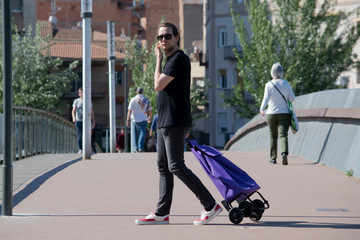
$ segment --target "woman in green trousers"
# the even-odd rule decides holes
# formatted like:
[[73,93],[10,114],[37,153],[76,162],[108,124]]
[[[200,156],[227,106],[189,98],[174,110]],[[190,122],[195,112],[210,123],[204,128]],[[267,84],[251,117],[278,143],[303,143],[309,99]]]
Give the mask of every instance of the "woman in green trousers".
[[280,143],[280,147],[282,158],[282,164],[287,165],[288,163],[287,156],[289,152],[288,149],[288,132],[290,124],[291,117],[288,106],[287,101],[294,102],[295,96],[292,90],[291,85],[287,81],[283,79],[283,69],[280,63],[275,63],[272,67],[271,72],[272,80],[265,84],[265,88],[264,95],[260,109],[260,114],[265,117],[265,108],[266,110],[266,117],[270,132],[270,163],[276,164],[277,152],[277,143],[279,138]]

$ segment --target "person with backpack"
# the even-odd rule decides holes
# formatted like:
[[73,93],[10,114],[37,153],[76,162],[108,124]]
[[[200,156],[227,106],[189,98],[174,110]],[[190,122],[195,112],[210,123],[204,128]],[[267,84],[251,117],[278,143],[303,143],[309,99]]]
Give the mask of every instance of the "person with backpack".
[[131,99],[128,108],[126,127],[130,127],[131,123],[131,119],[134,123],[135,129],[135,138],[134,145],[135,147],[134,152],[144,152],[145,148],[145,143],[147,128],[147,123],[151,123],[152,117],[152,109],[150,101],[143,95],[143,88],[138,87],[136,91],[137,95]]

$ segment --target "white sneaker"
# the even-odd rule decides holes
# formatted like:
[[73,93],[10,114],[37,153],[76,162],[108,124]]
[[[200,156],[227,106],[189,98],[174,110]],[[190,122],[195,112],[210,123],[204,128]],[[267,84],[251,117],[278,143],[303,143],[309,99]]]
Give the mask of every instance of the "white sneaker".
[[209,211],[203,210],[201,213],[201,218],[198,220],[194,221],[194,225],[203,225],[207,224],[220,213],[222,212],[222,209],[220,205],[216,203],[214,207],[213,207],[211,211]]
[[156,225],[165,224],[169,224],[169,215],[162,216],[158,216],[154,213],[150,213],[145,219],[139,219],[135,220],[135,223],[139,225]]
[[78,152],[78,154],[82,154],[82,150],[80,149]]

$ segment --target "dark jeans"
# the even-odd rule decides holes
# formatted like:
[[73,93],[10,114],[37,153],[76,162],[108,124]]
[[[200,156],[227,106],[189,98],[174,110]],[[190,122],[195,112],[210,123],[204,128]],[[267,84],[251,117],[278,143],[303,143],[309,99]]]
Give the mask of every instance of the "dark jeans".
[[271,159],[276,159],[277,155],[277,142],[279,137],[280,143],[280,147],[281,153],[285,153],[287,155],[289,151],[288,150],[288,132],[291,119],[291,115],[289,114],[267,114],[267,122],[269,127],[270,133],[270,155]]
[[157,161],[159,174],[160,174],[159,185],[159,200],[157,207],[156,214],[163,215],[169,214],[171,206],[173,193],[174,181],[174,175],[180,179],[196,196],[205,209],[215,203],[215,200],[211,194],[202,183],[198,177],[189,169],[186,167],[184,159],[184,150],[185,136],[189,129],[182,127],[171,127],[169,128],[162,128],[157,130],[158,153],[158,157]]
[[76,121],[75,124],[77,131],[77,136],[78,146],[79,150],[82,150],[82,121]]

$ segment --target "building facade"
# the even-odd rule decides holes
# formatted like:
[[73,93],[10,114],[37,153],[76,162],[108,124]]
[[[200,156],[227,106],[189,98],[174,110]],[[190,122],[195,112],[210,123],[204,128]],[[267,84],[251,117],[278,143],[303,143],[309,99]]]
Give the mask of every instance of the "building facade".
[[[209,99],[210,103],[207,110],[210,114],[210,118],[205,123],[209,133],[209,139],[210,145],[220,147],[224,146],[228,139],[242,126],[247,122],[247,119],[242,119],[231,109],[224,108],[221,93],[226,95],[232,91],[232,87],[240,82],[237,71],[237,63],[231,50],[235,48],[241,51],[240,43],[235,35],[234,28],[230,12],[230,0],[218,0],[216,1],[204,0],[204,18],[203,22],[204,28],[204,48],[202,52],[202,64],[206,66],[206,75],[216,87],[209,89]],[[348,88],[360,88],[360,68],[355,68],[343,73],[337,80],[338,84]],[[351,12],[360,6],[360,2],[355,0],[338,0],[336,5],[334,11],[338,11]],[[247,19],[247,14],[244,4],[244,0],[233,0],[234,11],[239,14],[242,18]],[[358,26],[360,32],[360,10],[356,10],[351,17],[351,24]],[[353,52],[359,55],[360,51],[360,42],[354,48]]]
[[[360,1],[356,0],[338,0],[336,6],[334,10],[336,11],[349,12],[353,12],[350,17],[350,24],[357,26],[357,31],[360,31]],[[338,84],[350,89],[356,88],[360,88],[360,67],[355,67],[344,73],[336,80]],[[353,50],[353,53],[357,54],[359,58],[360,56],[360,41],[358,41]]]
[[[204,46],[201,63],[206,66],[206,76],[214,87],[209,88],[208,95],[210,103],[207,109],[211,117],[206,121],[206,128],[209,132],[209,144],[216,147],[223,147],[235,131],[248,121],[240,118],[233,109],[223,107],[223,101],[221,94],[227,95],[232,91],[232,87],[240,82],[238,75],[236,58],[232,51],[233,47],[240,50],[240,44],[235,34],[232,18],[230,12],[230,0],[220,0],[216,1],[204,1],[203,9],[204,13],[203,26],[204,24]],[[236,0],[234,3],[234,9],[243,16],[246,17],[245,7],[242,0]]]
[[[237,130],[246,123],[247,119],[241,119],[231,108],[224,108],[221,94],[229,94],[232,90],[232,86],[240,83],[237,68],[237,61],[232,51],[233,47],[241,51],[240,44],[235,34],[230,11],[230,0],[170,0],[166,1],[160,0],[93,0],[93,7],[92,28],[95,34],[106,33],[106,21],[111,20],[115,22],[115,33],[117,37],[128,38],[136,35],[148,45],[149,49],[155,42],[157,27],[162,18],[179,26],[182,41],[181,46],[192,60],[192,82],[195,84],[205,78],[210,80],[211,84],[217,86],[208,88],[209,104],[205,107],[204,111],[210,114],[209,118],[199,120],[194,127],[195,131],[204,132],[207,138],[204,142],[216,147],[222,147]],[[12,12],[19,29],[40,20],[48,21],[52,13],[52,4],[56,3],[57,9],[55,13],[59,33],[65,29],[81,29],[80,4],[82,0],[12,0]],[[360,68],[355,68],[339,76],[338,83],[351,88],[360,88]],[[353,10],[360,6],[360,2],[356,0],[337,0],[336,9],[348,12]],[[235,12],[239,13],[243,18],[247,17],[243,0],[232,0]],[[123,90],[120,83],[116,92],[117,103],[124,102]],[[359,25],[360,14],[358,10],[352,17],[352,23]],[[93,44],[106,48],[106,41],[94,41]],[[354,53],[360,53],[360,43],[354,49]],[[104,72],[102,79],[106,85],[107,76]],[[118,126],[124,126],[123,122],[119,119]],[[105,60],[103,70],[105,73],[107,64]],[[118,67],[118,72],[124,72],[123,68]],[[119,73],[119,83],[121,80],[123,75]],[[117,107],[117,111],[124,108],[125,106]],[[58,35],[53,40],[59,41]],[[117,50],[121,53],[121,47]],[[108,127],[104,123],[104,128]]]

